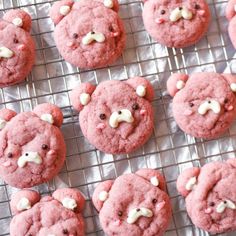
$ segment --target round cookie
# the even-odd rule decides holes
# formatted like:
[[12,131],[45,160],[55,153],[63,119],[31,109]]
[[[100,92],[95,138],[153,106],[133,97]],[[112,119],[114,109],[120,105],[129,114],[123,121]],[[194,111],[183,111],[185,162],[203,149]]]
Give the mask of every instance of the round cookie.
[[85,229],[84,221],[81,214],[85,203],[85,200],[81,193],[78,190],[66,188],[67,189],[59,189],[54,192],[52,197],[48,196],[44,197],[40,200],[40,196],[37,192],[29,190],[24,190],[17,193],[12,197],[11,204],[12,213],[16,214],[13,218],[10,225],[10,235],[13,236],[63,236],[67,235],[70,236],[85,236],[84,227]]
[[228,19],[229,23],[228,31],[229,33],[230,38],[234,47],[236,48],[236,33],[235,29],[236,25],[236,16],[235,18],[236,12],[236,0],[229,0],[227,5],[226,12],[226,18]]
[[171,217],[171,207],[170,200],[165,190],[165,181],[161,174],[158,171],[149,169],[143,169],[133,174],[126,174],[119,177],[113,181],[109,180],[99,184],[95,190],[92,200],[96,208],[99,212],[99,217],[102,228],[108,236],[114,235],[121,236],[125,235],[134,236],[148,236],[153,235],[158,236],[162,236],[167,228]]
[[50,15],[53,21],[56,25],[54,36],[56,45],[60,53],[65,60],[74,65],[80,67],[78,68],[90,69],[103,67],[113,63],[121,54],[125,46],[126,38],[123,24],[116,11],[118,11],[119,7],[117,0],[93,0],[89,1],[85,0],[80,0],[78,3],[71,0],[63,0],[54,4],[51,10]]
[[221,74],[204,72],[202,73],[195,73],[190,76],[183,74],[173,74],[167,82],[167,88],[171,96],[174,96],[172,107],[174,118],[181,129],[188,134],[198,138],[204,138],[211,139],[216,137],[225,132],[236,118],[236,99],[235,95],[236,89],[236,76],[228,74]]
[[88,83],[84,83],[70,93],[70,99],[72,104],[76,110],[80,111],[79,118],[80,126],[85,137],[98,149],[106,153],[118,154],[123,153],[129,153],[133,151],[144,144],[152,134],[154,124],[153,111],[151,103],[154,93],[152,86],[148,81],[140,77],[136,77],[125,81],[105,81],[101,83],[96,87]]
[[62,124],[63,116],[59,108],[51,104],[40,104],[31,112],[24,112],[17,114],[10,110],[6,109],[0,110],[0,144],[1,148],[0,153],[0,175],[3,180],[10,185],[19,188],[28,188],[45,182],[53,178],[59,171],[62,167],[65,159],[66,149],[63,136],[59,128]]
[[205,0],[146,0],[144,4],[143,17],[144,25],[149,34],[159,43],[168,47],[183,48],[194,44],[201,39],[206,32],[208,28],[211,16],[209,8]]
[[35,47],[34,42],[29,32],[31,28],[31,17],[25,11],[17,9],[18,10],[11,10],[6,13],[0,21],[0,72],[1,76],[0,81],[0,87],[4,87],[12,85],[21,82],[30,72],[34,63],[35,59]]
[[234,187],[234,183],[236,176],[236,159],[231,159],[226,162],[214,162],[207,164],[203,167],[201,169],[196,167],[185,170],[178,178],[177,183],[177,188],[181,195],[185,197],[187,211],[193,223],[198,227],[212,234],[218,234],[236,230],[236,188]]

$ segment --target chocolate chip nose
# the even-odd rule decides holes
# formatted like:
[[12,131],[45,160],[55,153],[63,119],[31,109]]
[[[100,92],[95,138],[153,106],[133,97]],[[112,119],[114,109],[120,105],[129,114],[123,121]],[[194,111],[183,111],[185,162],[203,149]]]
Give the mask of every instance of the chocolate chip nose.
[[122,111],[118,111],[118,114],[122,114]]
[[140,210],[140,208],[137,208],[136,211],[139,212]]

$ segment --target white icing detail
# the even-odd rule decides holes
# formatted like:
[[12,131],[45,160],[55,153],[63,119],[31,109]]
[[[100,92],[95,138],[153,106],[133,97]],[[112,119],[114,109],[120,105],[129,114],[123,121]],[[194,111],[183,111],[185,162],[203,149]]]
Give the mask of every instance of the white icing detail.
[[53,116],[50,114],[44,114],[42,115],[41,116],[41,120],[45,121],[51,124],[55,123],[54,122]]
[[170,21],[175,22],[182,18],[186,19],[187,20],[191,20],[193,16],[192,12],[186,8],[184,6],[181,10],[180,7],[178,7],[176,8],[171,12],[170,17]]
[[14,18],[12,21],[13,24],[19,27],[22,27],[23,26],[23,22],[21,18],[17,17],[18,18]]
[[29,210],[31,208],[31,204],[29,200],[30,199],[28,199],[24,197],[22,198],[21,198],[16,207],[18,211]]
[[1,130],[6,126],[7,122],[6,120],[0,118],[0,130]]
[[216,210],[216,212],[219,213],[223,213],[227,207],[228,208],[234,210],[236,209],[236,205],[231,201],[230,200],[226,200],[221,202],[217,205]]
[[193,178],[190,178],[188,182],[187,182],[185,186],[186,190],[190,191],[194,189],[194,185],[195,186],[197,182],[197,178],[195,177],[191,177]]
[[136,92],[139,97],[144,97],[146,94],[146,89],[143,85],[139,85],[136,90]]
[[80,100],[81,104],[85,106],[86,105],[90,102],[91,98],[90,94],[86,93],[82,93],[80,96]]
[[134,223],[142,216],[150,218],[153,216],[153,212],[150,210],[146,208],[142,207],[143,208],[136,208],[131,210],[128,214],[127,223],[132,224]]
[[5,47],[0,47],[0,58],[10,58],[14,55],[13,50],[12,52],[9,48]]
[[203,102],[199,107],[198,109],[198,113],[202,115],[204,115],[210,110],[212,110],[215,114],[219,114],[221,110],[221,106],[219,102],[214,100],[210,100]]
[[68,209],[73,210],[77,207],[77,204],[75,200],[71,198],[66,197],[66,199],[65,197],[62,201],[63,206]]
[[236,13],[236,5],[234,5],[234,9]]
[[65,16],[70,12],[71,8],[70,6],[61,6],[59,11],[61,15]]
[[230,87],[233,92],[236,92],[236,83],[231,83]]
[[101,191],[103,192],[100,192],[98,197],[100,201],[104,202],[108,199],[109,193],[105,191]]
[[108,8],[113,8],[114,4],[113,5],[113,0],[104,0],[104,6]]
[[181,80],[179,80],[176,84],[176,88],[179,90],[183,89],[185,85],[185,82]]
[[20,156],[17,163],[20,168],[23,168],[28,162],[32,162],[36,164],[40,164],[42,163],[42,159],[38,153],[36,152],[26,152],[21,156]]
[[93,32],[89,32],[86,36],[83,37],[82,42],[84,45],[88,45],[92,43],[94,41],[101,43],[105,41],[105,37],[104,34],[100,33]]
[[118,112],[113,112],[110,117],[109,121],[109,125],[113,128],[117,128],[119,124],[119,123],[123,122],[132,123],[134,120],[132,113],[127,109],[123,109]]
[[157,187],[159,185],[159,181],[157,177],[155,176],[150,179],[151,184]]

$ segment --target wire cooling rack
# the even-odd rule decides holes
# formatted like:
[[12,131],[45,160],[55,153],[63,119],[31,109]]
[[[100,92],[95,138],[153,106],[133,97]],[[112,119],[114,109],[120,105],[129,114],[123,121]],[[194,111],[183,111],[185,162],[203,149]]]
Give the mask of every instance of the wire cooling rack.
[[[49,194],[59,187],[64,186],[79,188],[86,197],[86,208],[84,213],[87,226],[87,235],[105,235],[101,229],[97,214],[90,200],[96,184],[103,180],[114,178],[122,174],[135,171],[141,168],[156,168],[161,170],[167,181],[168,192],[171,198],[173,210],[172,221],[165,236],[204,236],[208,234],[194,227],[186,214],[183,198],[178,195],[175,187],[177,176],[183,169],[193,166],[201,166],[207,162],[217,160],[224,160],[231,157],[235,157],[236,137],[236,123],[222,136],[216,140],[207,141],[192,138],[180,131],[172,117],[171,108],[171,100],[166,91],[166,80],[171,73],[178,71],[189,73],[200,71],[236,72],[235,51],[230,42],[227,32],[227,21],[224,16],[225,7],[228,1],[222,0],[209,0],[212,16],[212,21],[207,35],[195,46],[184,49],[168,49],[154,42],[144,29],[141,15],[143,6],[142,2],[137,0],[120,0],[120,15],[125,23],[128,41],[123,55],[114,65],[98,70],[80,70],[65,62],[60,56],[54,44],[53,35],[54,26],[48,16],[49,10],[54,1],[40,0],[0,0],[1,13],[13,8],[21,8],[30,13],[33,19],[32,34],[37,45],[37,61],[32,72],[22,84],[0,90],[0,108],[6,107],[16,110],[17,112],[31,110],[35,105],[45,102],[54,103],[61,107],[64,115],[64,123],[62,128],[67,146],[67,159],[64,167],[58,176],[49,183],[36,187],[41,194]],[[82,81],[96,84],[102,81],[111,79],[122,80],[137,75],[143,76],[152,82],[155,88],[155,99],[153,103],[155,111],[155,131],[148,143],[131,155],[105,155],[91,146],[83,136],[79,127],[77,115],[71,107],[67,92]],[[2,182],[0,184],[0,236],[9,235],[9,224],[12,216],[9,207],[9,200],[14,189]]]

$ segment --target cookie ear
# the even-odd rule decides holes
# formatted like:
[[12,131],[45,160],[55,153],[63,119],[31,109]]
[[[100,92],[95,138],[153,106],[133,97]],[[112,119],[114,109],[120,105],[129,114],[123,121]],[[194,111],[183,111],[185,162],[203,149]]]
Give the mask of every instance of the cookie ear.
[[197,183],[197,180],[200,173],[200,169],[201,168],[193,167],[182,172],[179,176],[177,180],[177,189],[180,194],[184,197],[185,197],[192,191],[194,187]]
[[9,109],[1,109],[0,112],[0,130],[2,130],[4,128],[8,121],[10,121],[13,117],[17,115],[18,114],[14,111]]
[[32,23],[32,20],[30,15],[26,12],[22,10],[18,9],[16,10],[11,10],[6,13],[3,17],[4,20],[9,22],[10,23],[14,24],[14,25],[23,29],[26,31],[30,31]]
[[189,77],[188,75],[181,73],[174,73],[176,74],[172,74],[167,81],[167,89],[169,93],[173,98],[177,92],[185,87],[185,85]]
[[33,207],[36,203],[40,201],[40,196],[38,192],[31,190],[22,190],[12,195],[12,196],[10,204],[11,210],[13,214],[17,214],[23,211],[28,210]]
[[89,83],[82,83],[80,86],[72,90],[69,95],[70,96],[70,100],[72,105],[77,111],[81,111],[85,105],[89,104],[89,103],[91,99],[91,95],[92,95],[96,88],[96,86]]
[[228,20],[229,21],[235,16],[236,12],[236,0],[230,0],[227,5],[226,10],[226,17]]
[[94,0],[102,3],[103,3],[105,7],[106,7],[115,11],[116,12],[120,11],[119,10],[119,4],[118,0]]
[[232,91],[235,92],[236,92],[236,75],[230,74],[222,74],[224,77],[228,82]]
[[65,16],[69,14],[71,10],[73,5],[74,5],[74,1],[72,0],[63,0],[56,2],[52,7],[50,11],[50,16],[54,24],[58,24]]
[[136,77],[129,79],[124,82],[128,83],[131,87],[133,87],[136,92],[136,94],[140,97],[142,97],[146,99],[151,102],[154,98],[154,90],[152,84],[147,80],[141,77]]
[[114,182],[113,180],[108,180],[99,184],[96,188],[94,192],[92,197],[92,201],[94,205],[98,212],[99,211],[102,209],[104,203],[109,197],[109,192]]
[[64,207],[70,210],[78,212],[82,212],[83,209],[85,204],[85,199],[80,191],[76,189],[66,188],[56,190],[53,194],[52,197],[58,201],[61,202]]
[[47,103],[45,103],[39,105],[34,108],[33,112],[38,115],[41,119],[49,123],[58,127],[59,127],[62,125],[63,121],[63,115],[60,109],[55,105]]
[[152,169],[140,169],[142,170],[138,170],[135,174],[140,176],[147,180],[148,181],[153,185],[156,187],[160,188],[161,190],[166,191],[166,185],[165,180],[161,173],[159,171]]

